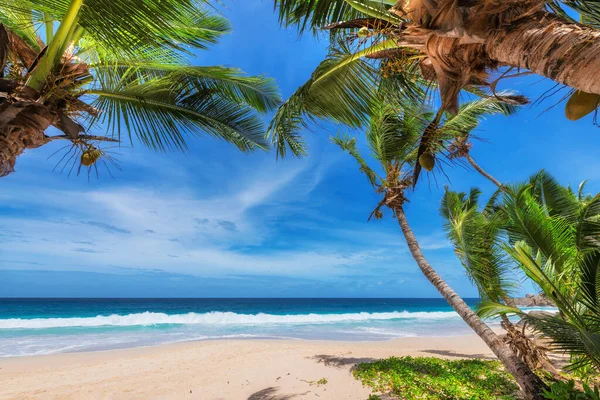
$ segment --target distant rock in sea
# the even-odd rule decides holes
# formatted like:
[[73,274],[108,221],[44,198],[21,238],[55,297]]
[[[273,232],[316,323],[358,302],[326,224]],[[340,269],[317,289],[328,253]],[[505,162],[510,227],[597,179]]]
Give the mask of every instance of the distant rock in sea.
[[514,301],[517,306],[526,307],[532,307],[536,306],[545,307],[555,307],[556,305],[552,301],[542,294],[538,294],[536,295],[532,294],[528,294],[522,298],[513,298]]

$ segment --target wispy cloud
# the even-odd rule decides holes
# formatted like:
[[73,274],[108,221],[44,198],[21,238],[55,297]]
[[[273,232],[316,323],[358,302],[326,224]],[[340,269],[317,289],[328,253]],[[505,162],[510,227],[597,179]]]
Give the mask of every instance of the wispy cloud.
[[96,221],[83,221],[80,223],[100,228],[111,233],[115,233],[130,234],[131,232],[130,230],[121,228],[115,226],[100,222]]

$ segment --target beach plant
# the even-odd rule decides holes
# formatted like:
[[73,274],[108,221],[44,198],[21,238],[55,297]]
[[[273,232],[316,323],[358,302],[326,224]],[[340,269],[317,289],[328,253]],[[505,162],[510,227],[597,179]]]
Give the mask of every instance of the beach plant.
[[231,30],[228,21],[205,0],[4,0],[0,5],[0,154],[0,178],[13,172],[17,158],[26,150],[39,147],[54,141],[65,141],[68,149],[63,162],[92,169],[107,158],[101,146],[106,142],[136,141],[150,148],[161,151],[172,149],[185,150],[187,138],[204,134],[230,142],[243,151],[267,148],[261,114],[272,110],[279,102],[278,90],[273,81],[265,76],[248,76],[238,69],[218,66],[197,66],[194,62],[195,55],[217,41],[219,37]]
[[567,382],[558,381],[552,384],[549,389],[544,391],[545,398],[549,400],[600,400],[600,390],[596,387],[591,387],[586,384],[583,385],[583,390],[576,389],[576,384],[574,380],[571,380]]
[[439,400],[496,400],[501,399],[508,400],[518,399],[518,387],[511,375],[507,373],[501,363],[497,361],[471,360],[446,360],[433,357],[408,357],[394,357],[370,363],[361,363],[353,371],[353,375],[366,386],[370,387],[376,392],[388,394],[396,398],[408,400],[424,399]]
[[[562,186],[548,173],[541,171],[522,184],[506,186],[481,209],[476,197],[447,190],[441,208],[441,213],[447,220],[446,228],[462,263],[479,290],[483,300],[477,312],[482,318],[518,314],[534,329],[550,340],[550,348],[566,352],[572,356],[568,369],[584,377],[597,375],[600,370],[600,246],[600,194],[593,196],[585,193],[585,181],[581,184],[576,192],[569,187]],[[516,268],[530,281],[540,288],[544,295],[555,303],[560,312],[556,315],[527,314],[506,300],[502,295],[509,289],[511,268]]]

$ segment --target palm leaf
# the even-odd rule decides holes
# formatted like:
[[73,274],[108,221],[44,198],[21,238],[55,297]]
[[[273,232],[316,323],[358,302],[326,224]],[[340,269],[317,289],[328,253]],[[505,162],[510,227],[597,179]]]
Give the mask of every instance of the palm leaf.
[[[209,43],[214,43],[219,36],[229,30],[229,24],[224,18],[209,14],[203,7],[206,1],[186,0],[148,0],[141,2],[132,2],[128,0],[96,0],[85,2],[79,14],[78,23],[84,30],[84,39],[89,40],[88,46],[95,45],[105,50],[138,55],[141,48],[146,53],[154,51],[175,57],[181,53],[187,53],[193,48],[204,48]],[[59,21],[64,17],[69,5],[70,0],[20,0],[16,6],[11,3],[4,6],[13,10],[35,10]]]
[[489,300],[484,299],[478,304],[477,309],[477,313],[479,317],[484,318],[492,318],[497,317],[503,315],[521,315],[521,316],[525,314],[518,308],[506,305],[506,304],[496,302]]
[[[447,118],[440,130],[444,133],[453,136],[463,136],[468,134],[479,125],[486,116],[497,115],[503,115],[508,116],[513,114],[517,111],[518,107],[514,105],[508,104],[494,97],[488,97],[465,103],[461,106],[457,114]],[[498,97],[506,96],[510,94],[509,92],[498,93]]]
[[371,169],[359,152],[356,145],[356,138],[346,135],[331,136],[331,141],[338,146],[344,151],[351,155],[359,165],[360,171],[364,173],[372,186],[376,187],[378,180],[381,181],[381,178],[377,175],[373,169]]
[[281,101],[276,84],[273,80],[264,76],[247,76],[240,70],[236,68],[229,68],[218,66],[185,66],[178,64],[166,64],[145,60],[132,61],[126,60],[109,62],[104,61],[90,65],[103,80],[114,82],[119,81],[124,82],[125,75],[141,82],[158,78],[168,78],[176,86],[196,88],[198,90],[209,90],[217,92],[235,102],[248,104],[260,112],[272,111]]
[[478,189],[472,189],[468,196],[464,193],[452,192],[447,187],[440,208],[440,213],[445,220],[444,226],[448,237],[453,243],[456,254],[470,279],[478,289],[481,298],[496,303],[509,298],[510,291],[515,287],[515,283],[510,277],[508,265],[499,246],[501,231],[501,221],[492,216],[488,218],[478,210],[478,199],[481,193]]
[[26,42],[34,50],[39,51],[40,49],[38,38],[35,29],[35,24],[37,21],[38,16],[29,9],[18,6],[21,1],[9,0],[5,0],[0,5],[0,22]]
[[302,127],[306,127],[308,122],[320,119],[332,119],[337,122],[352,127],[361,127],[368,121],[368,115],[373,99],[377,76],[376,69],[362,58],[350,52],[346,46],[333,47],[328,56],[316,69],[309,80],[292,94],[288,100],[278,109],[269,126],[267,135],[275,145],[278,156],[285,156],[287,147],[298,157],[306,153],[298,131]]
[[401,163],[406,162],[412,163],[415,162],[413,155],[421,133],[427,122],[418,109],[409,104],[399,105],[393,105],[393,103],[385,100],[382,93],[375,103],[372,108],[369,126],[366,133],[367,142],[373,154],[374,158],[380,161],[384,165],[390,162],[397,161]]
[[94,107],[101,111],[100,116],[92,119],[91,124],[106,122],[113,137],[120,138],[123,130],[131,137],[137,136],[143,144],[154,149],[163,150],[170,148],[186,149],[186,135],[197,135],[203,132],[215,137],[223,139],[234,144],[244,151],[252,150],[256,148],[266,148],[266,144],[263,140],[263,124],[250,107],[232,100],[228,97],[210,89],[200,90],[196,87],[174,86],[172,80],[167,78],[156,79],[145,82],[134,81],[118,82],[102,82],[103,86],[97,89],[89,90],[87,94],[95,96]]
[[[355,7],[349,2],[342,0],[275,0],[275,6],[278,12],[280,22],[286,26],[293,25],[297,25],[301,34],[308,29],[316,33],[320,28],[334,22],[343,21],[369,16]],[[355,4],[379,7],[383,5],[391,6],[395,3],[390,0],[371,1],[367,0],[354,1]]]

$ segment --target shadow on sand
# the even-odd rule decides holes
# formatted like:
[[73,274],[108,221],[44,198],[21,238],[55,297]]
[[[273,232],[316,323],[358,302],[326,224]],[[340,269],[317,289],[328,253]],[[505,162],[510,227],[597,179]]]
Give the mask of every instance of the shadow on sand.
[[305,395],[307,393],[287,395],[285,394],[278,394],[278,387],[270,387],[265,389],[264,389],[254,393],[247,398],[247,400],[291,400],[299,396]]
[[454,357],[464,359],[470,359],[491,360],[496,360],[496,358],[492,356],[480,354],[467,354],[459,353],[451,351],[443,350],[421,350],[421,352],[426,353],[434,354],[449,357]]
[[357,364],[364,363],[373,362],[378,359],[372,358],[365,358],[347,357],[343,357],[321,354],[323,355],[316,355],[312,358],[318,363],[323,363],[325,366],[338,368],[342,368],[349,365],[352,365],[351,370],[353,370]]

